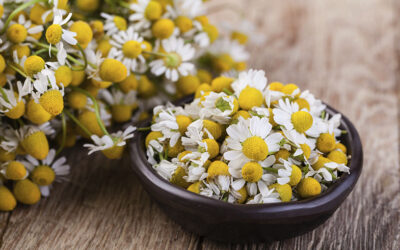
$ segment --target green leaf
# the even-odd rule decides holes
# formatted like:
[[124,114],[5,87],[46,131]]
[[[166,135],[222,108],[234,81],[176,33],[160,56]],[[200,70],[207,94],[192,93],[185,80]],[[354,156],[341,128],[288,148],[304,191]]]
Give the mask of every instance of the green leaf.
[[221,96],[216,102],[216,104],[215,102],[216,108],[217,108],[223,112],[227,110],[231,110],[231,107],[228,101],[225,101]]

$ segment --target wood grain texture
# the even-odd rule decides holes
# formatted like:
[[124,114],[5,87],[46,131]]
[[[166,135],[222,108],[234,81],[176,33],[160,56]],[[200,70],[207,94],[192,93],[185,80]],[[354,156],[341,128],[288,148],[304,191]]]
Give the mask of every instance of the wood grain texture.
[[258,30],[267,36],[264,44],[252,47],[252,66],[266,70],[270,81],[295,82],[305,89],[309,89],[319,97],[344,113],[356,126],[361,136],[365,155],[363,173],[354,191],[333,216],[324,224],[312,232],[289,240],[264,244],[233,245],[216,243],[185,232],[177,225],[167,218],[143,190],[129,168],[128,158],[120,161],[110,161],[99,155],[87,158],[85,151],[67,151],[72,169],[71,182],[57,185],[54,189],[51,197],[32,207],[19,206],[14,212],[0,214],[0,245],[2,249],[78,249],[93,248],[116,249],[259,249],[263,248],[276,249],[400,249],[400,175],[399,158],[400,36],[400,1],[357,0],[317,1],[309,0],[280,0],[272,1],[250,0],[230,0],[232,8],[220,9],[227,0],[221,0],[210,3],[215,6],[214,20],[226,20],[239,10],[256,22]]

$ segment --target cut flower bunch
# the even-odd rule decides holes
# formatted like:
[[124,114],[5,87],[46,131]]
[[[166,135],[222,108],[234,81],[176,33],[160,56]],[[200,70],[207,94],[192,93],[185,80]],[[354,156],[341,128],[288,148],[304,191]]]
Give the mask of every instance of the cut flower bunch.
[[[122,156],[127,141],[133,137],[136,127],[127,124],[148,118],[148,110],[169,100],[193,94],[204,83],[210,84],[213,76],[222,73],[236,77],[239,72],[245,70],[248,54],[244,47],[251,34],[244,28],[230,28],[223,32],[209,22],[204,4],[202,0],[35,0],[0,0],[0,211],[12,211],[18,203],[31,205],[36,203],[44,196],[48,196],[53,183],[67,179],[70,169],[66,157],[59,157],[65,147],[72,147],[80,137],[88,140],[83,146],[89,149],[89,154],[99,151],[112,160]],[[111,131],[115,124],[120,124],[121,131]]]
[[342,133],[347,133],[339,129],[341,118],[340,114],[329,116],[326,112],[326,106],[308,91],[302,91],[294,83],[284,84],[277,82],[268,83],[264,71],[251,70],[240,73],[237,77],[220,76],[212,80],[211,84],[200,84],[195,93],[194,100],[183,107],[170,104],[154,107],[151,129],[145,140],[148,160],[159,175],[172,183],[197,194],[232,203],[252,204],[294,201],[316,196],[323,192],[344,173],[349,173],[347,148],[338,139]]

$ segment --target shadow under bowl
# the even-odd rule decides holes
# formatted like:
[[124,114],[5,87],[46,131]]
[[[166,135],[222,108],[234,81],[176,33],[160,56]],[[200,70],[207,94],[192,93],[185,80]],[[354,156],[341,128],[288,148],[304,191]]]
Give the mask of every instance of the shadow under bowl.
[[[354,126],[346,117],[342,115],[340,129],[348,131],[339,139],[346,146],[351,158],[349,162],[350,174],[344,174],[323,193],[315,197],[303,200],[284,203],[260,204],[233,204],[217,200],[193,193],[170,183],[161,177],[157,173],[147,161],[144,143],[147,132],[139,132],[130,145],[130,155],[132,162],[132,168],[139,178],[144,188],[160,206],[166,214],[185,229],[189,231],[216,241],[231,242],[253,242],[279,240],[300,235],[312,230],[327,220],[341,204],[353,189],[362,171],[363,156],[362,147],[359,136]],[[331,115],[338,114],[336,110],[327,105],[327,113]],[[141,125],[150,126],[150,120]],[[187,103],[191,99],[187,99],[179,104]]]

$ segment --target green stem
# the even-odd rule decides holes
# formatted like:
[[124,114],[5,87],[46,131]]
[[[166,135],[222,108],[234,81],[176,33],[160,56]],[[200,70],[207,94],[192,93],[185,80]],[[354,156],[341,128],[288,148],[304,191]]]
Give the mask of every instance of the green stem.
[[7,63],[8,67],[9,65],[10,67],[21,75],[25,77],[26,78],[28,78],[28,76],[22,71],[12,63]]
[[150,127],[144,127],[140,128],[137,128],[137,131],[148,131],[152,128]]
[[268,172],[273,173],[278,173],[278,169],[272,168],[262,168]]
[[56,153],[57,156],[63,149],[65,145],[66,137],[67,133],[66,128],[66,121],[64,111],[61,115],[62,121],[62,137],[61,144],[59,148]]
[[164,57],[169,56],[167,54],[163,53],[155,52],[147,51],[143,51],[141,52],[147,54],[152,55]]
[[108,132],[104,125],[104,124],[101,119],[100,115],[99,108],[97,101],[90,93],[83,89],[77,87],[73,87],[73,85],[71,88],[76,91],[80,92],[84,94],[92,100],[94,106],[96,118],[99,126],[104,134],[110,136],[110,138],[112,138],[110,134]]
[[92,134],[91,133],[75,116],[70,112],[66,109],[65,108],[63,112],[67,115],[67,116],[71,118],[71,120],[77,124],[90,138]]
[[21,5],[12,12],[8,17],[5,23],[3,28],[0,33],[1,34],[3,34],[6,30],[9,24],[17,14],[21,12],[23,10],[39,2],[46,2],[46,0],[32,0],[28,2]]
[[126,8],[130,8],[130,4],[123,1],[119,1],[119,5]]
[[37,51],[34,53],[32,54],[34,55],[38,55],[42,53],[47,52],[48,49],[43,49],[45,48],[41,49]]
[[225,93],[228,95],[233,95],[233,93],[229,90],[226,88],[224,88],[223,91]]

